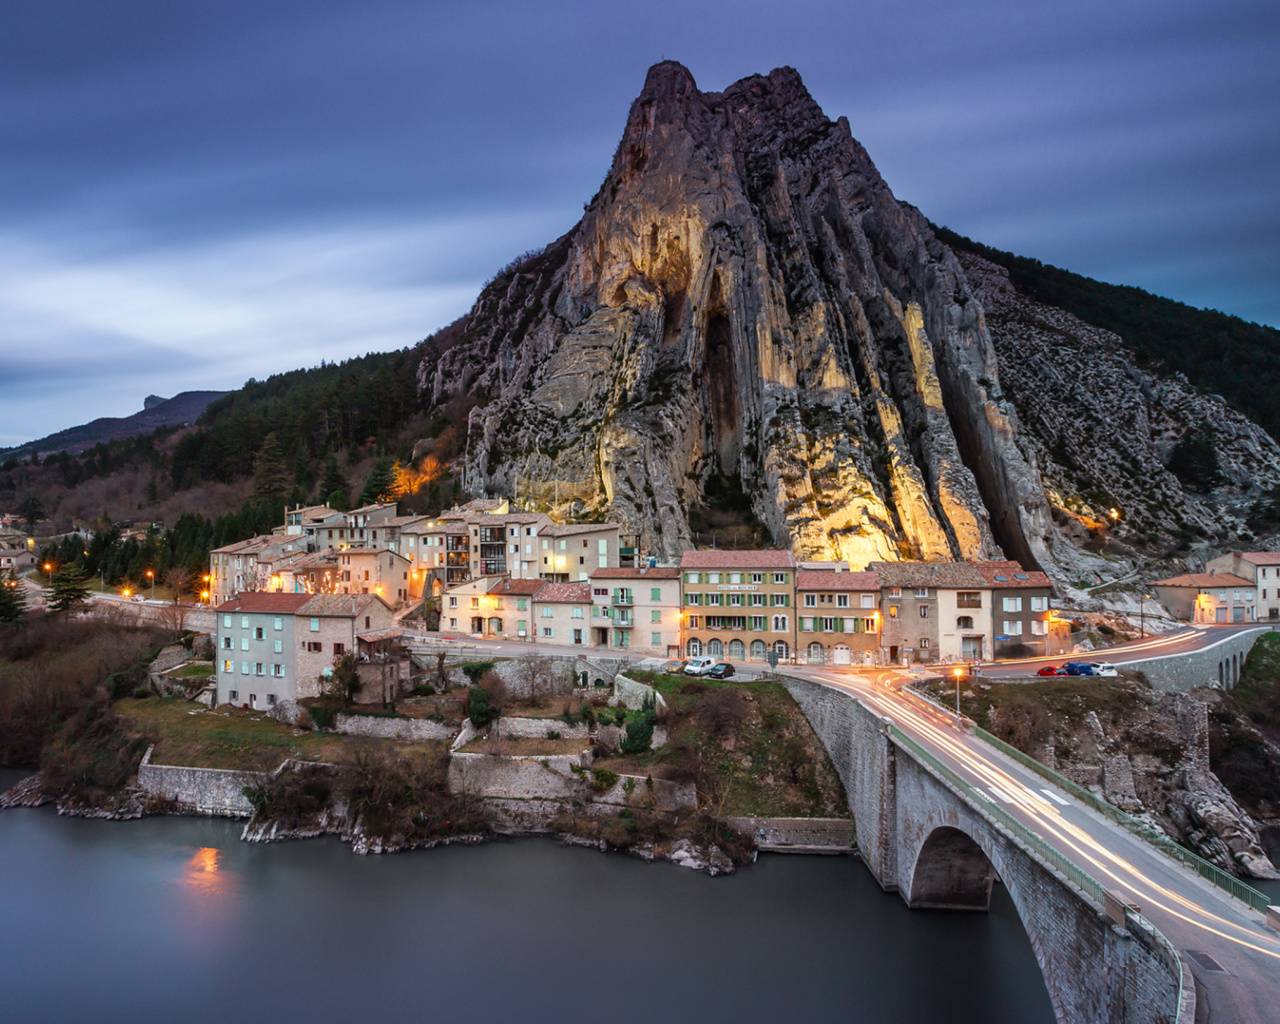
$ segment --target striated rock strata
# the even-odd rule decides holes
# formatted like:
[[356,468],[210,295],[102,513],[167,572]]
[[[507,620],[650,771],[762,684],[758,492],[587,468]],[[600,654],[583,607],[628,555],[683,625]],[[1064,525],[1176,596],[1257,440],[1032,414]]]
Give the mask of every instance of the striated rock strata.
[[[1174,408],[1195,398],[1192,388],[1146,378],[1127,365],[1115,338],[1018,301],[992,264],[962,263],[917,210],[895,198],[844,119],[828,120],[790,67],[741,80],[720,93],[700,91],[686,68],[666,61],[651,69],[600,190],[570,233],[505,269],[485,288],[471,312],[424,349],[418,380],[436,403],[465,392],[478,400],[469,422],[464,484],[475,494],[516,496],[547,505],[570,500],[610,514],[640,536],[642,546],[672,559],[691,543],[687,514],[715,475],[739,479],[757,517],[802,557],[843,557],[859,568],[874,559],[1011,557],[1066,577],[1071,567],[1072,502],[1140,502],[1149,527],[1211,526],[1212,510],[1186,496],[1160,462],[1189,419]],[[1239,417],[1226,418],[1235,446],[1226,461],[1240,486],[1280,476],[1280,452],[1266,434]],[[1108,369],[1102,393],[1086,384],[1095,359]],[[1203,421],[1223,405],[1205,398],[1189,418]],[[1000,309],[1000,330],[993,337],[987,300]],[[1040,466],[1053,470],[1046,489]]]

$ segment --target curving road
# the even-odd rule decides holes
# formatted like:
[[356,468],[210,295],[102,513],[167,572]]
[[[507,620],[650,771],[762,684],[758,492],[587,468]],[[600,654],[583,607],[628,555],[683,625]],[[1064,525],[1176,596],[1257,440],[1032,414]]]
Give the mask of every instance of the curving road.
[[1201,999],[1212,1009],[1212,1024],[1266,1024],[1280,1020],[1280,935],[1264,925],[1261,915],[977,738],[957,730],[953,716],[901,688],[911,680],[898,672],[886,671],[853,676],[813,669],[790,672],[848,693],[885,716],[976,789],[980,797],[997,804],[1127,902],[1134,903],[1189,961]]

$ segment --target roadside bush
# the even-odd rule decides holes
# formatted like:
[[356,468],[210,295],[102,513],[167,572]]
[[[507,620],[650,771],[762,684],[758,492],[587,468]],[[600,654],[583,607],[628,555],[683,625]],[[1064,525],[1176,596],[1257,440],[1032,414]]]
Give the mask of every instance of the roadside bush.
[[336,711],[330,706],[322,703],[317,703],[308,708],[314,727],[321,730],[332,729]]
[[410,692],[410,696],[422,697],[435,695],[437,691],[435,686],[429,683],[419,685],[412,688]]
[[496,662],[473,662],[461,666],[462,671],[470,681],[473,686],[479,685],[480,678],[494,669]]
[[133,697],[136,699],[146,699],[152,696],[152,693],[150,689],[146,687],[139,687],[133,691]]

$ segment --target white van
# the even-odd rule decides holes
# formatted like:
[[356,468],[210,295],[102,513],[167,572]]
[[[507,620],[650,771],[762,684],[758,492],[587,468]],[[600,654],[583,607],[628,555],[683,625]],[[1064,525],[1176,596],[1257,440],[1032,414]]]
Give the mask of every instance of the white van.
[[688,675],[700,676],[708,673],[717,662],[716,657],[704,656],[690,658],[684,668],[684,673]]

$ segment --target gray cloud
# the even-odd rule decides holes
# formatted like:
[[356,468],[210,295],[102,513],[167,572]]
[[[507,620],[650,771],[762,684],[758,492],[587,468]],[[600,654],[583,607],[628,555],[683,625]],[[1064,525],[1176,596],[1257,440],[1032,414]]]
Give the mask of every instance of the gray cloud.
[[97,417],[135,412],[145,393],[228,387],[275,371],[413,342],[467,309],[480,283],[512,255],[568,230],[601,180],[647,66],[663,57],[683,60],[706,90],[785,63],[797,67],[829,116],[845,115],[896,193],[938,221],[981,240],[1089,274],[1280,325],[1280,8],[1259,0],[1178,6],[1147,0],[960,5],[937,0],[866,3],[656,2],[639,9],[571,0],[562,3],[281,0],[172,4],[157,0],[50,0],[10,8],[0,43],[0,445]]

